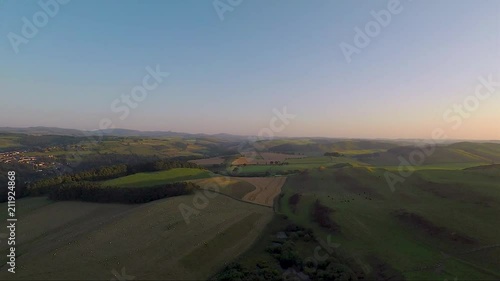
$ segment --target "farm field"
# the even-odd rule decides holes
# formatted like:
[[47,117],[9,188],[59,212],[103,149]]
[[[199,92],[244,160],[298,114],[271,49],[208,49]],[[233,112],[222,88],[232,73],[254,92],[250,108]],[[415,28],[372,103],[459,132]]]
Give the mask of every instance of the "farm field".
[[[84,279],[91,280],[106,280],[116,278],[113,272],[119,274],[124,272],[138,280],[182,280],[207,279],[214,274],[234,258],[249,248],[272,217],[273,213],[271,209],[236,201],[224,196],[214,196],[205,210],[191,217],[188,225],[177,208],[182,204],[193,206],[194,195],[166,199],[142,205],[126,205],[73,202],[57,202],[39,208],[20,217],[18,228],[19,237],[18,260],[20,267],[15,276],[1,268],[0,279],[19,280],[45,280],[49,279],[70,280]],[[4,256],[1,263],[6,265]]]
[[216,177],[208,179],[196,180],[192,181],[204,189],[217,190],[222,193],[237,199],[265,206],[272,207],[274,206],[274,200],[280,193],[282,187],[286,180],[286,177],[266,177],[260,178],[254,177],[250,178],[240,177]]
[[169,170],[157,172],[145,173],[139,173],[106,181],[102,182],[103,185],[109,186],[132,187],[142,187],[158,185],[182,181],[197,179],[206,178],[210,176],[210,172],[204,170],[191,168],[178,168]]
[[15,136],[3,135],[0,134],[0,149],[3,149],[17,147],[21,146],[19,142],[19,140],[20,138]]
[[[451,163],[433,164],[414,166],[415,171],[416,170],[460,170],[468,168],[475,167],[488,164],[489,163],[483,162],[466,162],[464,163]],[[392,171],[395,171],[399,169],[399,166],[377,166],[375,167],[381,168]]]
[[238,178],[232,177],[219,177],[221,176],[198,180],[193,180],[192,182],[200,186],[200,188],[210,190],[216,191],[237,199],[242,200],[245,196],[247,194],[257,189],[255,186]]
[[300,172],[304,170],[313,169],[323,167],[328,167],[337,165],[341,164],[343,165],[347,164],[354,165],[369,165],[360,162],[354,159],[346,157],[308,157],[304,158],[298,159],[293,159],[287,160],[288,165],[257,165],[239,166],[238,168],[237,175],[243,176],[256,175],[276,175]]
[[[362,265],[370,271],[377,270],[369,265],[374,256],[381,259],[385,265],[398,271],[409,280],[452,280],[456,277],[463,280],[482,279],[494,280],[500,278],[498,257],[500,253],[498,246],[500,237],[496,229],[496,219],[500,214],[500,172],[496,174],[462,170],[424,170],[416,172],[392,192],[384,178],[385,169],[358,167],[315,169],[303,174],[290,176],[283,189],[284,196],[280,201],[279,211],[285,214],[297,224],[312,228],[318,236],[332,235],[335,242],[354,259],[359,260]],[[332,211],[327,218],[321,218],[328,227],[321,227],[314,215],[314,205],[317,200]]]
[[205,165],[218,165],[222,164],[226,161],[224,158],[220,157],[214,157],[210,158],[196,160],[192,160],[188,162],[194,163],[198,165],[204,166]]
[[[173,139],[169,138],[159,139],[120,138],[115,138],[107,139],[97,144],[93,143],[91,139],[82,138],[79,142],[75,142],[74,147],[67,148],[65,147],[60,147],[50,150],[50,154],[59,156],[70,155],[78,151],[78,153],[85,155],[107,154],[128,155],[155,156],[169,157],[180,156],[200,156],[201,154],[197,152],[205,147],[194,144],[185,142],[181,139]],[[45,152],[28,152],[26,156],[42,156],[48,154]],[[0,138],[0,142],[5,140],[4,138]]]
[[203,147],[189,142],[187,142],[180,138],[123,138],[116,140],[110,140],[103,142],[98,145],[90,148],[100,153],[119,154],[132,154],[148,156],[160,155],[164,157],[183,156],[200,155],[195,151],[203,149]]
[[[463,144],[459,143],[446,146],[436,146],[429,155],[425,157],[424,165],[435,165],[465,163],[485,163],[490,164],[500,162],[500,144],[492,143],[467,143]],[[377,166],[394,166],[399,165],[401,157],[405,159],[410,159],[410,155],[415,152],[422,152],[421,148],[413,146],[403,146],[392,148],[384,152],[373,154],[355,156],[358,160]]]
[[251,202],[271,207],[274,206],[274,199],[281,193],[281,189],[287,178],[288,177],[254,178],[241,178],[240,179],[253,185],[257,188],[253,191],[248,193],[243,197],[244,202],[245,201]]
[[278,161],[281,162],[287,161],[291,159],[296,159],[303,158],[306,156],[289,154],[278,153],[262,152],[257,153],[244,153],[243,152],[244,156],[238,158],[231,163],[235,166],[244,165],[268,165],[271,161],[274,162]]

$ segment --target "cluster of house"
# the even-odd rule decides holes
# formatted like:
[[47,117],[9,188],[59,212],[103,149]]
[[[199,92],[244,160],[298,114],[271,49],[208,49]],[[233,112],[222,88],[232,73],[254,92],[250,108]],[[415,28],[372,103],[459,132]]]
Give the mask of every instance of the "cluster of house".
[[[0,163],[4,163],[7,164],[12,163],[16,163],[32,165],[35,169],[40,171],[44,169],[50,168],[54,163],[53,161],[49,161],[43,160],[41,158],[33,156],[27,156],[21,151],[14,151],[10,152],[0,153]],[[47,158],[53,159],[54,155],[44,156],[45,160]]]
[[16,151],[14,152],[10,152],[0,153],[0,163],[5,163],[16,162],[20,160],[21,156],[21,152]]

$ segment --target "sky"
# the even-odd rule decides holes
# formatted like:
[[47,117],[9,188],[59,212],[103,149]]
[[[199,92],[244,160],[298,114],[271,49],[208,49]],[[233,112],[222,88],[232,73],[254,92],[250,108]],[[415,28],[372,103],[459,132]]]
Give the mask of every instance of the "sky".
[[[50,0],[28,1],[0,0],[0,126],[18,127],[45,126],[91,130],[110,127],[143,130],[159,130],[195,133],[257,135],[270,129],[275,136],[311,136],[361,138],[411,138],[430,139],[435,129],[442,129],[450,139],[500,140],[500,0],[469,1],[451,0],[436,1],[386,0],[382,1],[220,0],[119,1],[77,0],[61,3]],[[282,125],[276,113],[285,110],[291,117]],[[157,81],[149,73],[158,69],[162,74]],[[490,87],[482,86],[480,78],[490,81]]]

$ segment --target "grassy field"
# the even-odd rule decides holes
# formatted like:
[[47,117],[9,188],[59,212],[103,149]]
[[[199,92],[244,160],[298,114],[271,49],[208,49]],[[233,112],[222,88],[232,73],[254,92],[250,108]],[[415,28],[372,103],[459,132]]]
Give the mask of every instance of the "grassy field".
[[240,178],[241,180],[254,185],[256,189],[246,194],[243,198],[243,200],[271,207],[274,206],[274,200],[281,192],[282,187],[286,181],[287,177],[265,177],[261,178],[255,177],[248,178]]
[[[415,171],[416,170],[460,170],[472,167],[489,164],[485,162],[467,162],[465,163],[449,163],[433,164],[414,166]],[[394,171],[398,170],[399,166],[378,166],[378,168],[382,168],[387,170]]]
[[243,165],[266,165],[272,162],[283,162],[288,161],[294,159],[301,159],[307,156],[299,155],[288,154],[278,153],[260,152],[258,153],[243,153],[244,156],[236,158],[231,164],[236,166]]
[[[72,280],[109,280],[114,279],[113,272],[120,273],[124,272],[138,280],[199,280],[207,279],[220,270],[229,262],[249,248],[273,216],[271,209],[237,201],[224,196],[217,196],[211,199],[207,207],[194,216],[190,217],[190,224],[186,223],[178,209],[182,203],[193,207],[194,195],[161,200],[142,205],[126,205],[73,202],[60,202],[48,204],[20,216],[18,224],[17,273],[13,275],[5,270],[5,254],[0,257],[1,266],[0,279],[19,280],[41,280],[45,279]],[[21,200],[18,202],[20,209],[29,202]]]
[[[434,165],[463,163],[461,164],[469,163],[473,165],[480,163],[484,163],[491,164],[496,162],[500,162],[500,144],[490,143],[459,143],[446,146],[437,146],[425,159],[424,165]],[[422,151],[420,148],[413,146],[403,146],[393,148],[375,155],[358,155],[357,158],[361,161],[377,166],[395,166],[400,164],[400,156],[407,160],[408,160],[413,153]]]
[[191,181],[199,185],[202,189],[206,189],[216,191],[237,199],[241,200],[249,193],[257,189],[255,186],[251,184],[241,180],[237,178],[223,177],[212,177],[212,178],[196,180]]
[[[20,204],[23,207],[21,208],[16,209],[16,214],[20,216],[36,210],[47,205],[54,203],[55,202],[50,200],[45,197],[26,197],[24,198],[18,199],[16,203]],[[7,209],[8,211],[7,203],[0,203],[0,217],[5,218],[7,217]]]
[[19,142],[20,137],[5,135],[0,135],[0,149],[12,148],[21,146]]
[[152,186],[176,182],[197,179],[206,178],[210,176],[210,172],[203,170],[199,169],[187,168],[178,168],[165,171],[146,173],[139,173],[106,181],[102,182],[103,185],[109,186],[132,187],[141,187]]
[[203,189],[214,190],[236,199],[261,205],[271,207],[274,205],[274,200],[280,193],[282,187],[286,180],[286,177],[251,177],[247,178],[241,177],[214,177],[207,179],[195,180],[193,181]]
[[[318,235],[332,234],[334,238],[351,257],[365,263],[363,266],[373,271],[368,262],[375,257],[402,273],[408,279],[451,280],[456,277],[460,280],[481,279],[488,279],[492,280],[500,278],[500,263],[497,258],[500,252],[498,248],[481,248],[498,244],[500,234],[493,230],[500,212],[500,173],[495,175],[473,171],[433,170],[417,171],[392,193],[384,178],[384,169],[356,167],[337,169],[312,170],[305,174],[291,176],[284,187],[284,195],[280,202],[280,210],[296,223],[313,228]],[[314,222],[312,213],[313,205],[317,200],[332,210],[331,219],[341,229],[335,232],[321,227]],[[300,194],[300,202],[294,208],[290,204],[290,197],[295,194]]]
[[[288,173],[296,171],[301,171],[310,169],[314,169],[322,167],[329,167],[341,164],[362,165],[366,165],[352,158],[348,157],[306,157],[308,158],[296,159],[290,159],[286,161],[290,164],[288,165],[254,165],[242,166],[238,167],[238,174],[243,176],[250,175],[262,175],[265,173],[269,173],[269,175],[279,175],[284,173]],[[231,167],[229,171],[234,168]]]
[[[113,138],[107,138],[98,143],[93,142],[91,137],[90,139],[82,138],[72,146],[67,147],[54,143],[49,152],[39,151],[33,151],[26,153],[26,156],[42,156],[53,155],[63,157],[73,155],[77,150],[79,155],[103,155],[107,154],[128,155],[152,156],[165,157],[194,156],[200,157],[209,150],[203,143],[199,143],[195,141],[190,141],[179,138],[149,138],[127,137],[123,138],[115,137]],[[8,136],[0,136],[0,149],[12,147],[12,148],[21,146],[18,137]]]
[[220,157],[211,157],[213,158],[208,158],[196,160],[192,160],[188,162],[194,163],[198,165],[205,166],[216,165],[220,165],[224,163],[225,163],[226,160],[224,158]]

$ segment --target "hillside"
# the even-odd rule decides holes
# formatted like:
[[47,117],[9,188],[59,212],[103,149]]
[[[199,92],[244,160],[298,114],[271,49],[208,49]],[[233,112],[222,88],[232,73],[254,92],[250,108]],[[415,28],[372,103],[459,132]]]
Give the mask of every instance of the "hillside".
[[[73,202],[50,202],[36,203],[40,206],[20,215],[18,225],[18,264],[23,265],[14,276],[5,269],[5,254],[0,259],[2,264],[0,275],[1,280],[113,280],[119,274],[124,272],[138,280],[182,280],[207,279],[221,269],[234,258],[249,248],[272,217],[272,209],[240,202],[221,195],[210,199],[210,204],[200,213],[191,217],[188,224],[179,211],[179,205],[193,206],[194,195],[161,200],[143,205],[128,205]],[[18,203],[24,205],[34,201],[31,197]],[[6,208],[5,204],[1,204],[2,210]],[[5,252],[5,243],[1,249]]]
[[[430,155],[425,157],[424,165],[447,163],[479,163],[489,163],[500,162],[500,144],[466,143],[461,143],[459,144],[453,144],[446,146],[439,146],[435,147],[435,151]],[[414,146],[402,146],[391,148],[384,152],[381,152],[359,155],[355,157],[359,160],[374,165],[390,166],[399,165],[400,161],[398,157],[402,157],[408,161],[412,153],[421,152],[421,148]]]

